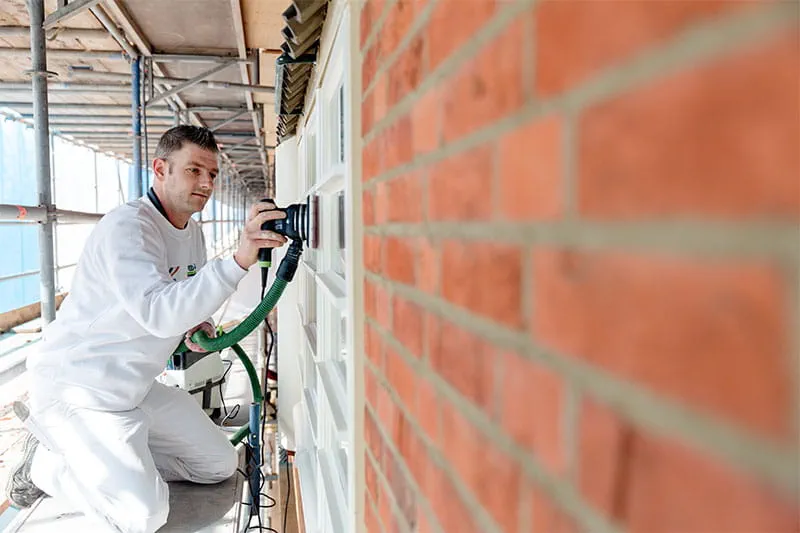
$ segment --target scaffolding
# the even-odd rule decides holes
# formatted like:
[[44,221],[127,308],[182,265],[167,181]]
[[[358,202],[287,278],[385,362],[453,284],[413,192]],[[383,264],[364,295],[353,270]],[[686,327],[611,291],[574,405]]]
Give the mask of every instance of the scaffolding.
[[[12,117],[34,127],[37,205],[0,204],[0,225],[34,225],[38,228],[40,297],[41,318],[44,325],[56,317],[56,261],[54,255],[54,226],[60,223],[96,223],[103,214],[59,209],[53,198],[51,138],[54,134],[126,160],[131,164],[126,201],[140,197],[147,191],[147,164],[159,135],[167,128],[183,123],[209,127],[216,135],[220,148],[221,182],[217,196],[225,210],[213,205],[205,220],[199,215],[204,228],[211,223],[213,236],[230,235],[239,222],[243,222],[245,206],[256,198],[270,195],[274,178],[270,173],[269,147],[263,140],[263,106],[254,102],[253,94],[273,95],[275,88],[259,84],[259,52],[246,49],[240,3],[232,2],[232,24],[236,44],[225,54],[156,52],[124,4],[117,0],[59,2],[59,8],[46,16],[43,0],[26,2],[30,25],[0,26],[0,38],[30,38],[30,48],[0,46],[0,60],[31,56],[31,68],[26,73],[30,81],[0,81],[0,108],[11,109]],[[49,47],[54,37],[66,39],[109,39],[119,47],[119,51]],[[184,98],[190,89],[213,89],[215,94],[236,95],[242,103],[231,106],[230,98],[193,105]],[[129,95],[131,105],[62,101],[70,95],[88,96]],[[72,60],[90,64],[86,69],[70,66],[69,81],[56,80],[56,73],[48,70],[48,57],[57,61]],[[129,63],[129,74],[99,71],[91,66],[95,62]],[[170,76],[164,66],[197,65],[203,70],[188,77]],[[68,27],[64,24],[82,17],[93,16],[99,28]],[[35,274],[19,272],[0,277],[1,282]],[[241,81],[233,81],[220,75],[236,70]],[[4,325],[16,323],[5,315]],[[248,123],[252,131],[241,128]],[[14,313],[28,318],[29,313]]]

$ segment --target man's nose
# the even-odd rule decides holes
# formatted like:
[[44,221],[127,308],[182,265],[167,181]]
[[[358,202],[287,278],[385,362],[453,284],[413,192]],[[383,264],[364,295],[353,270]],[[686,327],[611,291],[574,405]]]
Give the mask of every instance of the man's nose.
[[213,189],[214,182],[213,179],[209,173],[202,173],[199,184],[203,188],[209,190]]

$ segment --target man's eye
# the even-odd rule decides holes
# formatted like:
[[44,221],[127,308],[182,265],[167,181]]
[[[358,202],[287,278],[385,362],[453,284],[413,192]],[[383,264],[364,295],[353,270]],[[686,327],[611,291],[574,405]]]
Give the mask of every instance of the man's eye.
[[210,174],[211,179],[212,181],[216,179],[217,175],[212,173],[213,174]]
[[197,174],[199,173],[199,169],[197,168],[191,167],[193,168],[189,168],[189,171],[193,174]]

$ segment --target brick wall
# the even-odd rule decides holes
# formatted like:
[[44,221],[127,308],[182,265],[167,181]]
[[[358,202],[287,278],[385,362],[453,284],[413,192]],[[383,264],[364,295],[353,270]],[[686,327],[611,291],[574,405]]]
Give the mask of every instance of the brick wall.
[[797,3],[776,2],[369,0],[361,9],[365,339],[365,523],[368,531],[473,532],[797,532],[798,336],[798,221],[800,217],[800,42]]

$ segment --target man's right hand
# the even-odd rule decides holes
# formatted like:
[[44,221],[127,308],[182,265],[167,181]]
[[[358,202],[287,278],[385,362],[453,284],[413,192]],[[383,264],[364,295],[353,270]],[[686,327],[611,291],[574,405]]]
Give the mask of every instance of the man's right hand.
[[234,258],[241,267],[246,270],[257,261],[259,248],[278,248],[287,242],[286,237],[274,232],[261,230],[262,224],[267,221],[285,218],[285,212],[275,210],[276,206],[271,202],[258,202],[252,206],[241,236],[238,249],[234,254]]

